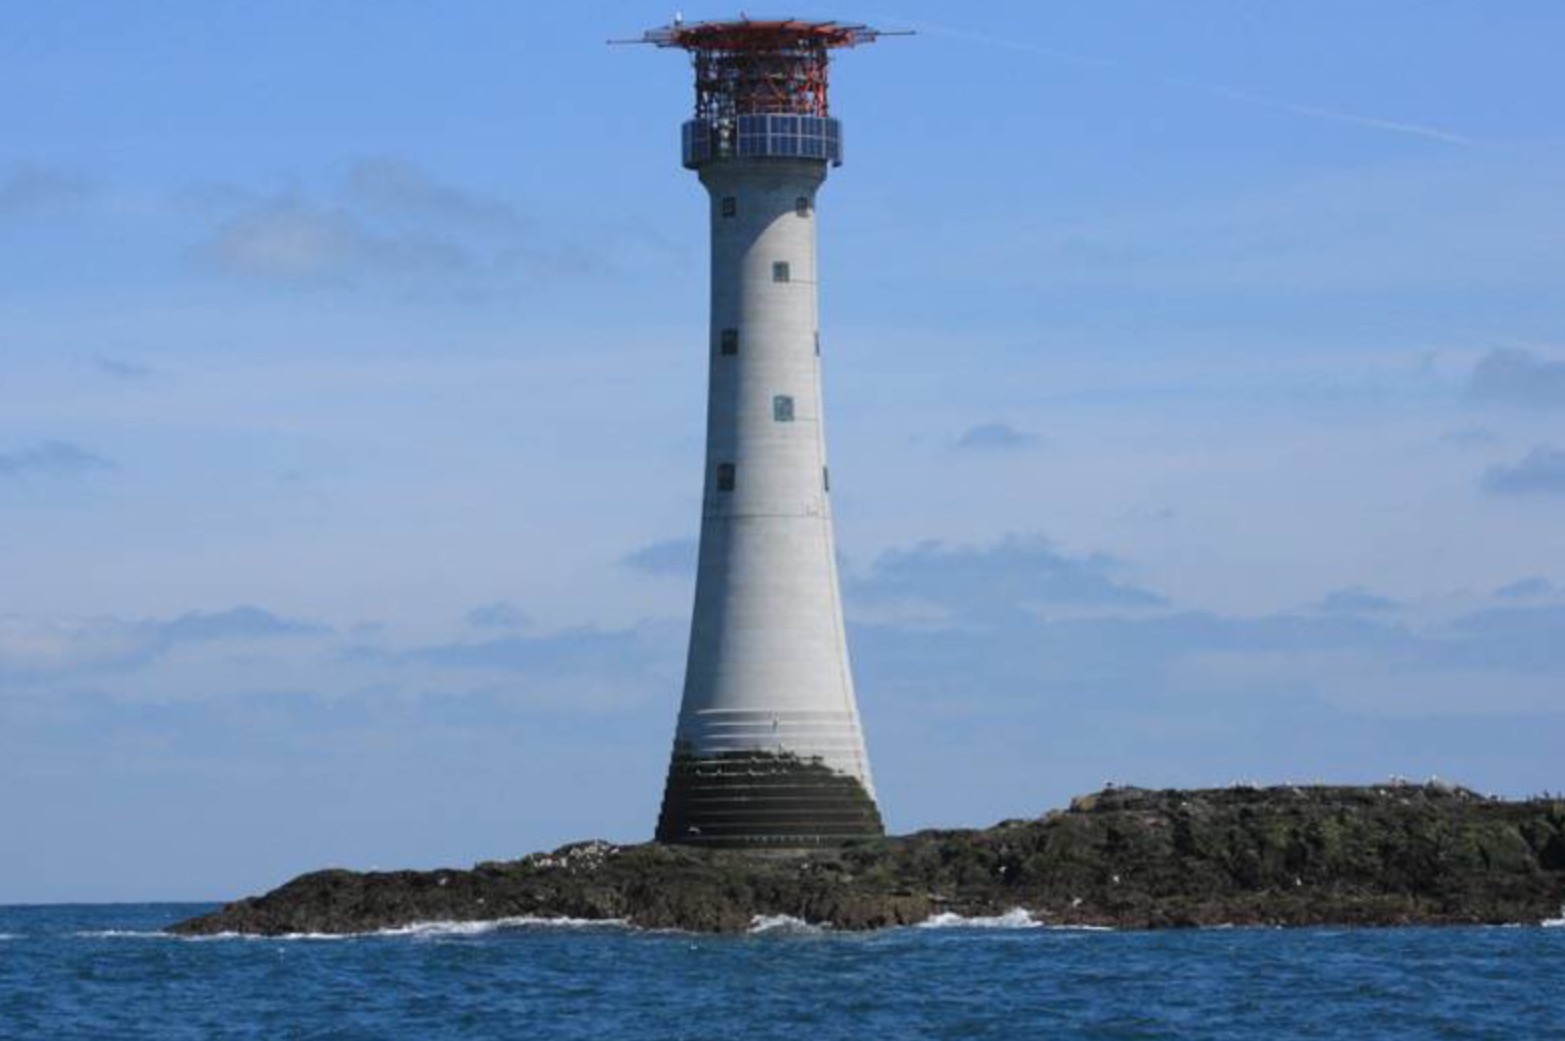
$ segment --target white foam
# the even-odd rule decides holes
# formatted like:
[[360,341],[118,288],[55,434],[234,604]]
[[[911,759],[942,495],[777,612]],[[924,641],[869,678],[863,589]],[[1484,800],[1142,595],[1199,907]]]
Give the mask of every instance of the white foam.
[[[204,942],[233,939],[277,939],[281,937],[265,937],[232,932],[198,935],[180,935],[157,930],[133,930],[105,929],[72,932],[70,935],[77,938],[94,939],[135,939],[168,940],[188,942]],[[310,934],[294,934],[293,936],[280,938],[317,938]],[[320,938],[336,938],[323,935],[318,934]]]
[[625,928],[629,924],[623,919],[588,919],[560,917],[516,916],[503,918],[477,921],[427,921],[356,935],[373,936],[464,936],[479,935],[503,930],[540,928],[557,929]]
[[0,941],[4,941],[17,939],[21,938],[18,935],[9,933],[0,933]]
[[1038,922],[1030,911],[1017,907],[996,916],[964,916],[949,912],[934,915],[917,924],[917,928],[931,929],[952,928],[1028,929],[1041,927],[1042,923]]
[[1565,928],[1565,916],[1559,918],[1543,920],[1540,925],[1545,928]]
[[77,932],[71,935],[83,938],[126,938],[176,940],[191,942],[204,942],[228,940],[259,941],[335,941],[381,937],[427,937],[479,935],[509,929],[548,928],[624,928],[628,923],[622,919],[587,919],[555,917],[517,916],[477,921],[426,921],[378,930],[344,933],[301,932],[273,935],[232,932],[223,932],[199,935],[181,935],[158,931],[117,930],[112,929]]
[[748,933],[754,934],[782,932],[793,933],[806,933],[817,934],[825,931],[824,927],[812,924],[791,915],[757,915],[752,918],[752,923]]

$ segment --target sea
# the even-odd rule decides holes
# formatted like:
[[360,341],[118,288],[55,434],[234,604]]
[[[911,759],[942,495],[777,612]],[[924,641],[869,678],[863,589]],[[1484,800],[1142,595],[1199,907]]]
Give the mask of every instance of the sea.
[[526,1039],[780,1039],[915,1038],[1162,1039],[1565,1039],[1565,919],[1539,927],[1212,929],[1151,932],[1046,928],[1019,911],[991,919],[936,918],[923,926],[854,934],[814,928],[790,919],[758,920],[749,935],[713,937],[600,923],[516,919],[489,923],[432,923],[353,937],[172,938],[160,930],[211,905],[0,906],[0,1039]]

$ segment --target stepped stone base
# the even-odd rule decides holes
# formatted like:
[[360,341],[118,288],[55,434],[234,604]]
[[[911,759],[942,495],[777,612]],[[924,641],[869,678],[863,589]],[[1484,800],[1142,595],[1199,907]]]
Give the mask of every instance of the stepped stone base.
[[840,845],[849,841],[883,836],[884,827],[876,804],[857,779],[793,754],[748,750],[701,758],[677,751],[672,760],[656,834],[658,842],[721,848],[803,848]]

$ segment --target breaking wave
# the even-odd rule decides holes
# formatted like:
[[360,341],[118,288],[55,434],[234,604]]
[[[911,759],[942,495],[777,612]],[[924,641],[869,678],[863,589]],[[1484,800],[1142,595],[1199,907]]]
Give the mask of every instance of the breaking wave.
[[1565,916],[1559,918],[1543,920],[1540,925],[1545,928],[1565,928]]
[[757,915],[752,918],[751,928],[747,931],[752,935],[770,933],[793,933],[818,934],[826,931],[823,926],[812,924],[791,915]]
[[1043,925],[1036,920],[1031,912],[1023,908],[1014,908],[999,915],[993,916],[965,916],[949,912],[934,915],[917,924],[916,928],[927,929],[952,928],[977,928],[1018,929],[1039,928]]
[[934,915],[914,927],[921,929],[1038,929],[1062,932],[1112,932],[1112,927],[1093,925],[1060,925],[1039,921],[1028,909],[1017,907],[998,915],[990,916],[963,916],[949,911]]
[[355,935],[370,936],[459,936],[480,935],[504,930],[547,929],[627,928],[629,924],[625,919],[589,919],[561,917],[517,916],[490,920],[468,921],[439,921],[421,922]]
[[518,916],[476,921],[427,921],[383,929],[346,933],[303,932],[272,935],[226,932],[201,935],[180,935],[154,930],[120,930],[112,929],[76,932],[71,935],[82,938],[120,938],[174,940],[189,942],[205,942],[229,940],[254,941],[334,941],[386,937],[427,937],[472,936],[510,930],[545,929],[625,928],[629,925],[624,919],[587,919],[556,917]]

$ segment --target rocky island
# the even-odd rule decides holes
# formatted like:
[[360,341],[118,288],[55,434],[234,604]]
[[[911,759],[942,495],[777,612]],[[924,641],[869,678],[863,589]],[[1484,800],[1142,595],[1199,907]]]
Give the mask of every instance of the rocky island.
[[1106,789],[1036,819],[1009,820],[983,830],[934,830],[806,852],[709,850],[674,845],[583,842],[513,861],[481,863],[468,870],[373,872],[326,870],[304,875],[263,896],[247,898],[170,928],[177,935],[359,933],[428,922],[539,918],[619,920],[634,926],[710,932],[745,932],[758,918],[782,915],[847,931],[914,924],[938,915],[993,916],[1021,909],[1044,924],[1133,928],[1245,925],[1534,923],[1559,916],[1565,897],[1565,798],[1500,801],[1452,785],[1391,783],[1377,786],[1294,786],[1192,790]]

